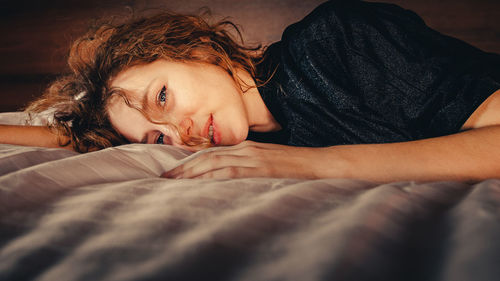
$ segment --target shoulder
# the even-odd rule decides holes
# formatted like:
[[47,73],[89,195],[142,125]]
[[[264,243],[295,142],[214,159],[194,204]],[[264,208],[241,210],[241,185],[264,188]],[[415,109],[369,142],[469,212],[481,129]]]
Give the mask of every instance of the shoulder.
[[463,125],[460,130],[476,129],[478,128],[497,125],[500,125],[500,115],[498,114],[500,111],[500,89],[498,89],[483,102],[473,113],[466,121]]
[[304,34],[319,35],[325,31],[330,31],[336,28],[347,28],[350,26],[363,26],[367,24],[375,24],[375,21],[390,21],[394,22],[405,21],[411,21],[418,24],[423,24],[423,20],[414,12],[403,8],[397,5],[388,3],[383,3],[367,2],[356,0],[331,0],[320,5],[300,21],[289,26],[285,31],[284,37],[290,34],[299,35],[306,35]]
[[373,37],[375,34],[389,32],[398,32],[397,29],[402,29],[401,32],[407,32],[409,28],[413,28],[426,27],[422,19],[412,11],[404,9],[394,4],[367,2],[355,0],[331,0],[320,5],[300,21],[288,26],[283,33],[281,41],[285,47],[289,47],[292,52],[299,53],[305,49],[309,43],[329,39],[333,39],[339,41],[336,45],[340,44],[351,46],[360,45],[359,39],[363,41],[367,38]]

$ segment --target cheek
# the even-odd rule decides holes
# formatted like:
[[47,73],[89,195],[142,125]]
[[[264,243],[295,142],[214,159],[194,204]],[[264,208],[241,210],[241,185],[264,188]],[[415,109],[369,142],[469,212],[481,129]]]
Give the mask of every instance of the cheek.
[[195,107],[199,107],[200,105],[208,103],[211,100],[210,97],[213,91],[210,87],[206,87],[202,81],[193,80],[191,81],[187,81],[186,84],[182,85],[176,83],[176,87],[171,89],[171,94],[173,98],[173,103],[177,106],[181,106],[187,110],[191,110]]
[[146,119],[142,115],[142,114],[135,110],[130,108],[124,104],[118,104],[108,110],[109,117],[111,123],[114,128],[131,142],[139,142],[144,133],[151,126]]
[[248,122],[244,113],[241,109],[239,110],[233,110],[227,113],[227,117],[221,120],[222,124],[222,133],[226,135],[221,138],[226,142],[227,145],[232,145],[237,144],[243,141],[247,138],[249,126],[248,128]]

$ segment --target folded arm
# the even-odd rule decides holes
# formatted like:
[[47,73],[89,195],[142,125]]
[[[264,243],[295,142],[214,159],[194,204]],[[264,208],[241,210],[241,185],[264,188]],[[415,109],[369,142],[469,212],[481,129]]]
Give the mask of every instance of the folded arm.
[[348,145],[319,148],[293,147],[281,145],[247,142],[231,147],[206,153],[162,175],[171,178],[223,178],[246,177],[281,177],[304,178],[352,178],[383,182],[406,180],[428,181],[443,180],[476,181],[500,176],[500,89],[491,96],[474,112],[463,126],[462,132],[451,135],[414,141],[397,143]]
[[165,177],[174,178],[217,178],[262,177],[321,178],[351,178],[382,182],[410,180],[425,181],[445,180],[476,181],[500,176],[500,125],[466,131],[458,134],[409,142],[378,144],[348,145],[319,148],[307,148],[250,142],[246,142],[231,148],[223,149],[204,154],[162,175]]
[[0,125],[0,143],[9,144],[29,146],[33,146],[55,148],[64,148],[69,150],[73,150],[71,145],[65,146],[59,145],[67,143],[68,139],[67,137],[60,136],[51,131],[48,127],[44,126],[29,126],[7,125]]

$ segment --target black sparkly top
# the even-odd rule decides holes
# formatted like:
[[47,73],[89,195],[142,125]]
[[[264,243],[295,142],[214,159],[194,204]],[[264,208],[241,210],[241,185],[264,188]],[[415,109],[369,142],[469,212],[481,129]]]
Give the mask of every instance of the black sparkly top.
[[271,80],[259,90],[266,105],[283,128],[280,132],[261,133],[249,132],[248,140],[312,147],[346,144],[400,142],[445,135],[458,132],[462,125],[474,111],[487,97],[500,88],[500,55],[484,52],[457,39],[446,36],[426,26],[422,19],[414,13],[392,4],[372,3],[357,1],[330,1],[321,5],[302,20],[286,28],[280,41],[271,45],[266,51],[264,62],[258,65],[259,80],[265,80],[273,73]]

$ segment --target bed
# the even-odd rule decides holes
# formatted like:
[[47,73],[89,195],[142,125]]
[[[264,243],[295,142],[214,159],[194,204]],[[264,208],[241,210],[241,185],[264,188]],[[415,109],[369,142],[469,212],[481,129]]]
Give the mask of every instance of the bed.
[[[491,179],[473,184],[454,182],[398,182],[383,184],[347,179],[308,180],[259,178],[221,180],[178,180],[159,178],[160,173],[198,155],[180,149],[162,145],[131,144],[84,154],[58,149],[27,147],[2,144],[0,148],[0,280],[246,280],[250,281],[295,280],[498,280],[500,273],[500,179]],[[23,113],[1,113],[0,123],[9,124],[23,123]]]

